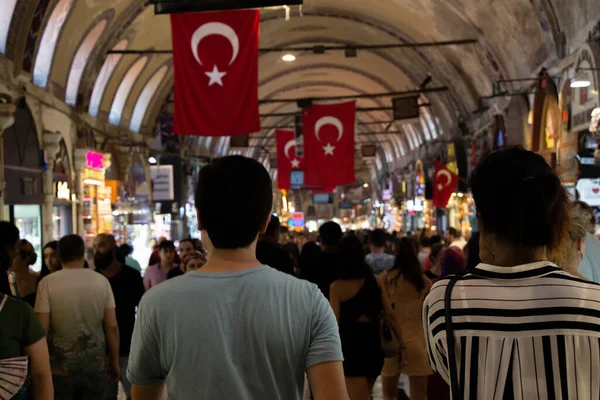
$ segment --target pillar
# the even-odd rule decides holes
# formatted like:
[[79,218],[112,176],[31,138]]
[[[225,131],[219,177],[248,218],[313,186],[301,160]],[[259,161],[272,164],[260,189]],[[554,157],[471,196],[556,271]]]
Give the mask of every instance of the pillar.
[[83,237],[84,233],[83,228],[83,214],[82,209],[83,205],[82,201],[83,195],[82,169],[86,164],[86,157],[88,150],[86,149],[77,149],[74,151],[73,166],[75,170],[75,181],[74,183],[75,199],[72,195],[73,207],[76,211],[74,214],[74,225],[76,228],[76,233]]
[[60,142],[62,137],[60,133],[54,132],[44,132],[42,136],[42,144],[46,159],[47,167],[43,175],[43,180],[44,200],[42,216],[42,237],[45,243],[53,240],[53,215],[54,197],[55,199],[53,180],[54,182],[54,169],[56,157],[60,150]]
[[8,128],[14,124],[14,116],[16,108],[14,104],[0,102],[0,220],[4,219],[3,218],[3,213],[5,202],[5,193],[6,185],[4,171],[4,149],[3,132]]

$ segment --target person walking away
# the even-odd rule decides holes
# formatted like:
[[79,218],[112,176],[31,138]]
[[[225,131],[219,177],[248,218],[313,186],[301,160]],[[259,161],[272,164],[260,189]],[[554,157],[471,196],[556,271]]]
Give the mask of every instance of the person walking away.
[[[505,398],[520,399],[545,398],[600,399],[597,356],[600,352],[598,329],[600,325],[600,291],[596,284],[576,278],[547,260],[550,253],[566,244],[570,220],[568,196],[559,179],[542,156],[526,150],[516,148],[493,153],[483,158],[472,174],[471,185],[478,216],[481,264],[458,280],[442,279],[435,284],[425,301],[423,319],[432,365],[453,388],[455,397],[485,399]],[[447,301],[451,304],[450,310],[443,307]],[[446,328],[447,321],[451,329],[448,336]],[[446,321],[446,312],[454,317]],[[455,285],[451,290],[447,289],[450,282]],[[453,337],[455,346],[448,347]]]
[[418,255],[418,260],[420,264],[422,269],[424,270],[427,258],[429,257],[431,250],[431,248],[430,237],[426,236],[427,235],[422,234],[419,239],[420,243],[420,249]]
[[167,279],[171,279],[175,277],[183,275],[185,272],[185,268],[183,264],[183,260],[190,254],[196,252],[193,239],[183,239],[179,242],[178,251],[178,256],[181,261],[180,265],[174,267],[169,270],[167,274]]
[[138,261],[131,257],[134,249],[131,245],[125,243],[118,247],[115,256],[117,260],[121,263],[126,265],[131,268],[137,271],[141,274],[142,270],[141,266]]
[[[137,307],[144,293],[143,281],[140,273],[119,261],[116,256],[117,248],[114,236],[106,234],[100,234],[93,241],[94,261],[98,272],[108,279],[114,297],[116,318],[119,331],[119,365],[121,373],[120,380],[127,398],[131,399],[131,383],[126,379],[126,373]],[[107,389],[105,395],[106,400],[116,400],[118,395],[118,382],[107,381]]]
[[173,242],[168,240],[162,240],[159,245],[159,250],[160,262],[154,265],[149,266],[146,271],[143,278],[144,287],[146,291],[155,286],[167,280],[167,274],[172,268],[179,267],[174,263],[175,255],[175,246]]
[[[23,384],[12,385],[4,380],[0,390],[0,393],[14,400],[27,400],[32,399],[50,400],[54,398],[45,332],[37,316],[31,307],[23,301],[11,297],[7,277],[6,286],[0,290],[0,364],[18,362],[20,357],[30,357],[27,361],[27,375],[32,379],[26,379]],[[14,260],[19,257],[20,232],[14,224],[4,221],[0,221],[0,267],[13,265]]]
[[447,231],[446,238],[448,243],[449,243],[448,247],[456,247],[460,249],[462,251],[467,243],[462,237],[462,236],[461,232],[456,229],[452,227],[450,227]]
[[269,224],[265,233],[261,235],[257,243],[256,256],[261,263],[269,266],[287,274],[294,275],[294,265],[291,254],[287,251],[279,244],[280,226],[280,222],[277,216],[272,215]]
[[386,253],[387,246],[386,243],[388,236],[384,230],[376,229],[370,234],[370,252],[366,257],[366,262],[372,269],[374,274],[377,275],[392,267],[394,263],[394,256]]
[[[382,371],[384,400],[396,400],[398,395],[398,382],[401,374],[408,375],[410,384],[410,400],[427,400],[427,379],[433,372],[429,364],[422,322],[422,314],[423,302],[432,285],[431,281],[422,272],[421,265],[412,241],[406,237],[399,241],[394,266],[388,271],[377,278],[391,301],[391,305],[400,324],[400,328],[403,335],[406,348],[405,354],[407,362],[405,365],[400,365],[397,359],[386,359]],[[420,236],[422,241],[425,236]]]
[[[48,332],[48,341],[55,396],[56,400],[104,400],[107,372],[111,382],[116,382],[120,376],[119,357],[119,334],[115,312],[115,302],[109,282],[105,277],[90,269],[84,269],[85,244],[79,235],[67,235],[60,240],[58,246],[58,255],[63,269],[47,276],[39,284],[35,310],[45,331]],[[108,348],[109,359],[107,364],[106,353]]]
[[[371,400],[372,389],[384,363],[384,354],[381,348],[381,342],[379,323],[380,318],[383,312],[400,334],[400,327],[386,295],[381,289],[370,267],[366,264],[363,246],[358,238],[354,235],[343,238],[338,247],[338,279],[331,285],[330,298],[330,303],[338,321],[344,359],[344,373],[349,394],[351,400]],[[394,360],[398,363],[402,360],[398,357]]]
[[51,241],[46,244],[43,249],[42,267],[40,273],[40,279],[41,279],[53,272],[59,271],[62,267],[58,259],[58,251],[57,253],[58,245],[58,241]]
[[207,264],[199,270],[187,273],[184,279],[172,279],[147,292],[140,303],[136,320],[127,376],[133,384],[132,393],[134,400],[161,400],[166,387],[169,398],[187,400],[240,399],[302,400],[304,377],[306,371],[315,400],[348,400],[343,377],[341,346],[333,312],[316,286],[261,264],[256,258],[256,244],[259,234],[266,232],[272,208],[272,181],[266,169],[255,160],[239,156],[231,156],[214,160],[199,171],[195,202],[197,207],[198,225],[209,254]]
[[316,284],[328,300],[329,298],[329,292],[331,284],[337,279],[337,246],[342,238],[342,229],[337,223],[330,221],[325,223],[320,227],[319,232],[321,251],[317,263],[310,265],[304,265],[302,275],[303,279]]
[[37,260],[37,256],[30,242],[24,239],[20,240],[18,255],[14,258],[10,272],[9,280],[11,287],[11,292],[13,296],[26,302],[33,308],[35,305],[36,293],[39,279],[39,275],[30,269],[30,266],[35,264]]

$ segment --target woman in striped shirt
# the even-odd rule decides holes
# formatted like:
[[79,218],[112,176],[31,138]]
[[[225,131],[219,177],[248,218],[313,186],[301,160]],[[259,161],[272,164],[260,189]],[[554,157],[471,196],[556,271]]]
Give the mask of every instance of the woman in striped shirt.
[[511,149],[487,155],[474,171],[471,181],[480,230],[480,255],[483,262],[461,278],[443,279],[434,285],[424,304],[423,319],[431,366],[453,387],[453,399],[600,399],[600,286],[572,276],[547,260],[550,253],[568,241],[569,203],[565,191],[556,175],[540,155],[521,149]]

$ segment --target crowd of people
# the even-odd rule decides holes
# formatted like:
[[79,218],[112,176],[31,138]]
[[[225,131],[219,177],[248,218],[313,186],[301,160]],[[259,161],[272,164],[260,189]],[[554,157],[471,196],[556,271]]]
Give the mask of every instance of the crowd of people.
[[384,399],[440,399],[543,398],[600,399],[600,288],[597,284],[600,273],[595,211],[582,202],[570,202],[558,178],[541,156],[521,149],[509,149],[486,156],[472,175],[471,186],[477,209],[479,233],[450,228],[445,232],[426,229],[411,233],[375,231],[344,232],[336,222],[324,222],[317,235],[291,233],[284,229],[272,211],[272,181],[261,163],[239,156],[220,158],[201,170],[196,193],[198,221],[204,240],[184,239],[176,243],[160,237],[149,260],[133,260],[131,245],[118,245],[112,235],[102,234],[94,238],[92,257],[87,260],[84,240],[73,234],[44,246],[41,273],[30,270],[38,256],[12,223],[0,221],[0,369],[6,366],[20,371],[19,377],[0,381],[0,398],[26,399],[117,399],[119,381],[128,399],[173,399],[260,399],[370,400],[376,380],[381,377]]

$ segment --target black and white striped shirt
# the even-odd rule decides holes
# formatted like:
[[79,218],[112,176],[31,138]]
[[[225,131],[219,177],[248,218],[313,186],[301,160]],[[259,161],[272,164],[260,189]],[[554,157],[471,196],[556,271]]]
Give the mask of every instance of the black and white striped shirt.
[[[600,400],[600,286],[572,276],[550,262],[538,262],[514,267],[500,267],[482,264],[457,282],[452,292],[452,318],[456,347],[456,362],[460,389],[466,399],[500,400],[507,399],[566,399]],[[449,279],[444,279],[434,285],[424,303],[423,320],[431,365],[446,381],[450,381],[447,358],[444,306],[444,296]]]

